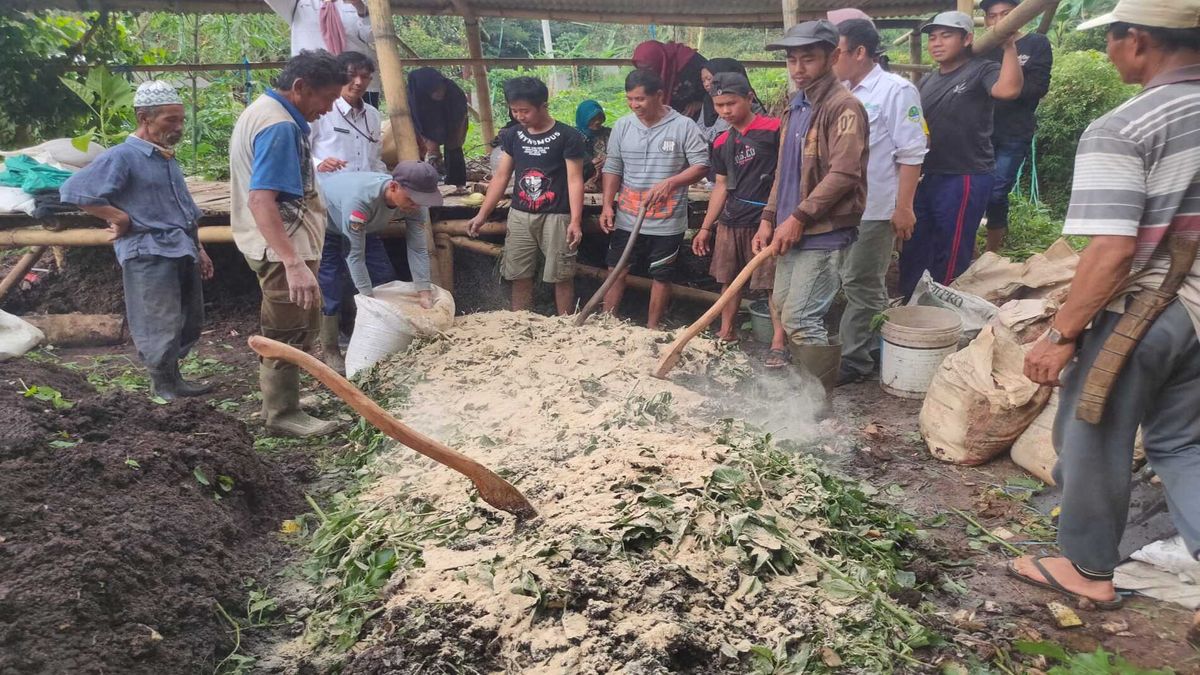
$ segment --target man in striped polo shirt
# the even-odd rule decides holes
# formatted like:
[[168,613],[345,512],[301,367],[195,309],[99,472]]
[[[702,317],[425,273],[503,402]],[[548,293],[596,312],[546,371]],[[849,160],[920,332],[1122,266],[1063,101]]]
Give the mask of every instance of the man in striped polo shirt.
[[[1078,145],[1073,191],[1064,233],[1091,237],[1066,300],[1047,333],[1026,357],[1025,374],[1042,385],[1063,384],[1054,435],[1060,458],[1054,475],[1063,492],[1058,540],[1062,557],[1019,558],[1009,572],[1022,580],[1072,596],[1089,598],[1102,608],[1114,608],[1121,600],[1114,590],[1113,575],[1128,510],[1133,449],[1138,426],[1142,427],[1148,461],[1165,486],[1171,514],[1192,556],[1200,556],[1200,318],[1200,263],[1193,262],[1178,296],[1152,324],[1131,353],[1114,385],[1099,425],[1077,419],[1076,412],[1085,379],[1133,290],[1160,287],[1169,263],[1166,244],[1171,237],[1200,238],[1200,143],[1196,110],[1200,100],[1200,0],[1120,0],[1113,12],[1083,24],[1080,29],[1107,25],[1107,52],[1125,82],[1143,84],[1143,92],[1091,124]],[[1200,643],[1200,613],[1188,639]]]
[[610,134],[607,159],[603,171],[603,208],[600,222],[603,230],[611,234],[607,262],[610,269],[616,265],[627,243],[641,207],[646,206],[646,216],[640,235],[635,242],[630,264],[614,283],[604,298],[604,311],[616,314],[625,289],[627,273],[632,269],[649,275],[653,281],[647,326],[654,331],[659,328],[669,302],[675,262],[688,225],[688,187],[705,176],[709,165],[708,145],[696,123],[663,103],[663,82],[655,72],[640,69],[629,73],[625,85],[627,102],[632,112],[617,121]]

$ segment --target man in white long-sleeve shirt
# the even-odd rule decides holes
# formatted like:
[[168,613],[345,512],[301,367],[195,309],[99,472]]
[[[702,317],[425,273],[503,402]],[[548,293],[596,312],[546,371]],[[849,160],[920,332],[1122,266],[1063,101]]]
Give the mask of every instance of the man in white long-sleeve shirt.
[[363,99],[374,79],[375,65],[367,55],[348,50],[338,56],[338,65],[348,73],[349,80],[342,90],[340,98],[335,101],[332,110],[312,124],[311,140],[313,161],[320,180],[337,171],[362,172],[387,172],[382,157],[381,115],[378,109]]
[[[293,56],[306,49],[324,49],[338,55],[340,51],[334,51],[322,35],[319,18],[322,4],[329,1],[339,13],[344,29],[344,47],[341,51],[357,51],[377,61],[370,19],[364,0],[265,0],[272,10],[289,24],[291,41],[291,55]],[[376,80],[368,88],[365,98],[372,106],[379,107],[380,85]]]
[[897,239],[904,242],[911,237],[915,223],[913,201],[927,147],[927,134],[918,90],[911,82],[882,70],[875,60],[880,53],[881,37],[869,19],[849,19],[838,24],[841,56],[833,68],[837,75],[863,104],[868,114],[870,129],[867,202],[856,241],[839,255],[839,271],[847,304],[840,323],[840,334],[843,344],[838,385],[860,381],[870,376],[875,367],[870,352],[875,340],[870,324],[874,316],[886,309],[888,299],[885,280]]

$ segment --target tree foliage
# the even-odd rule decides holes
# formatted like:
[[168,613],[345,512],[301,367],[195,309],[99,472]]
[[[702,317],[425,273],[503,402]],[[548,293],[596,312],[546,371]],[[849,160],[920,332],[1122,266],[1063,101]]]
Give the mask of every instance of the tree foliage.
[[1063,215],[1069,200],[1076,148],[1083,132],[1092,121],[1119,105],[1136,92],[1138,88],[1123,84],[1119,75],[1103,54],[1095,51],[1067,52],[1060,51],[1056,55],[1050,90],[1040,105],[1038,115],[1039,121],[1038,142],[1041,189],[1045,199],[1055,214]]

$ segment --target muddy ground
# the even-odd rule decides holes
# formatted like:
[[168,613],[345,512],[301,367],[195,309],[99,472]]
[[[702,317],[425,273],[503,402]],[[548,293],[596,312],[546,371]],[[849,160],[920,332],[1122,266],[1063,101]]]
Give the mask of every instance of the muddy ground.
[[[263,437],[256,413],[255,361],[244,345],[256,325],[257,291],[232,256],[228,284],[209,290],[208,325],[197,351],[195,373],[220,384],[208,402],[156,406],[142,392],[94,394],[81,374],[104,380],[137,379],[132,345],[101,349],[55,349],[53,359],[82,368],[82,374],[26,364],[0,364],[0,537],[0,673],[73,672],[209,672],[232,651],[235,633],[214,608],[244,607],[249,596],[248,577],[279,603],[273,622],[256,629],[243,621],[241,654],[249,656],[299,630],[307,610],[289,580],[303,555],[299,539],[279,536],[280,521],[308,511],[299,494],[329,495],[344,478],[323,459],[345,445],[344,435],[310,444]],[[946,558],[935,562],[946,582],[934,600],[946,621],[967,630],[969,647],[986,663],[1013,640],[1048,639],[1080,652],[1101,646],[1144,668],[1170,667],[1181,673],[1200,673],[1200,656],[1181,640],[1191,617],[1183,608],[1135,598],[1117,613],[1078,609],[1083,628],[1056,629],[1045,604],[1057,598],[1005,578],[1002,565],[1013,556],[950,510],[959,509],[989,530],[1007,528],[1022,551],[1053,550],[1026,541],[1053,542],[1053,523],[1030,500],[1024,472],[1005,458],[973,469],[933,461],[917,434],[918,403],[887,396],[872,382],[837,390],[834,419],[822,428],[838,440],[826,459],[878,490],[877,498],[916,515]],[[100,267],[44,281],[37,298],[19,292],[5,302],[8,311],[119,311],[119,278],[113,268]],[[459,309],[496,309],[506,304],[483,257],[460,252],[456,261],[463,296]],[[55,388],[76,406],[64,411],[14,392],[36,383]],[[699,309],[676,304],[671,319],[684,325]],[[222,496],[212,476],[232,476],[233,490]],[[635,318],[644,310],[640,298],[626,304]],[[193,472],[198,466],[211,481],[201,486]]]

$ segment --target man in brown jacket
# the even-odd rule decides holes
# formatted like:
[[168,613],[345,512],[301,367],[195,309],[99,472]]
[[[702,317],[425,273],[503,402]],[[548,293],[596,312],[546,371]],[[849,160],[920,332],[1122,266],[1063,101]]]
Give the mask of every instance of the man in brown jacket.
[[768,45],[767,50],[786,50],[789,74],[799,89],[783,116],[778,172],[753,245],[755,252],[772,245],[778,257],[774,284],[776,305],[787,333],[793,361],[820,379],[827,392],[837,383],[841,344],[831,343],[823,322],[840,284],[834,254],[853,243],[866,204],[869,125],[864,107],[838,80],[832,69],[839,55],[839,34],[829,21],[804,22],[791,28],[782,38]]

